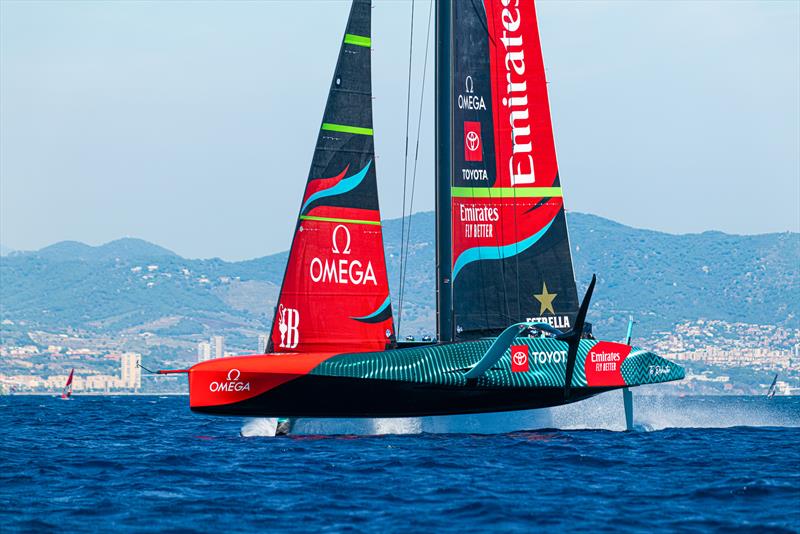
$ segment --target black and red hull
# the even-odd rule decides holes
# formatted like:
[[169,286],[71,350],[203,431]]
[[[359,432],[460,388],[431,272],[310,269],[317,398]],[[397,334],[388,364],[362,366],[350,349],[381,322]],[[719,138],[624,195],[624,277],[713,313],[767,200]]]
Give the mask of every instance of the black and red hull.
[[532,389],[444,386],[409,382],[308,375],[291,381],[259,395],[232,404],[192,407],[192,411],[209,414],[272,417],[282,417],[290,414],[294,417],[335,418],[370,417],[412,417],[512,411],[551,407],[582,400],[615,388],[611,387],[587,387],[571,389],[569,398],[565,399],[564,388],[549,387]]
[[565,394],[566,343],[552,339],[517,338],[516,350],[524,350],[527,361],[524,367],[513,365],[509,351],[477,380],[467,380],[466,373],[483,355],[492,343],[492,339],[363,353],[343,353],[270,354],[217,359],[196,364],[189,370],[190,406],[196,412],[221,415],[334,418],[430,416],[510,411],[551,407],[582,400],[609,390],[649,383],[664,382],[684,378],[682,368],[652,353],[623,344],[581,340],[569,395]]

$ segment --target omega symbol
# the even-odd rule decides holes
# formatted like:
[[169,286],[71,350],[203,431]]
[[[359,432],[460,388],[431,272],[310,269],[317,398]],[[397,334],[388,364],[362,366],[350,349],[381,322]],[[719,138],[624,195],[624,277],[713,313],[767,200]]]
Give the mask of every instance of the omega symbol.
[[[351,237],[349,229],[343,225],[338,225],[333,229],[332,240],[332,252],[336,254],[342,254],[349,255],[351,251],[350,247],[351,243]],[[340,251],[338,244],[338,240],[337,235],[340,229],[344,230],[345,236],[345,243],[344,249]]]

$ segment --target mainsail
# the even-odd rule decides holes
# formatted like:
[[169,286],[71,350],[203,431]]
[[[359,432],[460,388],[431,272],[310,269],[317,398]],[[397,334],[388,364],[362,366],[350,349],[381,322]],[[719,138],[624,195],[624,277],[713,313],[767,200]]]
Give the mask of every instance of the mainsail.
[[578,303],[553,136],[542,55],[533,0],[466,0],[453,2],[452,159],[451,189],[453,318],[456,339],[491,335],[518,321],[543,321],[563,330],[571,327],[577,313]]
[[329,93],[299,215],[272,327],[270,352],[306,352],[382,350],[394,341],[394,329],[384,253],[376,180],[372,114],[371,63],[371,5],[369,0],[354,0]]

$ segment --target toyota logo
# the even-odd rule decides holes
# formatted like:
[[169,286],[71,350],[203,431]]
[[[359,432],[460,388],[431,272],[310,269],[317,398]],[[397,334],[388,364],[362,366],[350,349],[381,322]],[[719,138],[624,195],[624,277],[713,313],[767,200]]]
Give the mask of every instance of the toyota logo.
[[518,351],[513,354],[513,356],[514,364],[518,366],[524,366],[527,360],[527,355],[526,353],[522,351]]
[[227,379],[229,382],[232,381],[238,381],[238,378],[239,380],[241,374],[239,370],[234,368],[234,369],[229,370],[228,374],[227,375]]
[[480,138],[478,134],[474,131],[469,131],[466,135],[466,142],[468,150],[472,152],[476,151],[480,146]]

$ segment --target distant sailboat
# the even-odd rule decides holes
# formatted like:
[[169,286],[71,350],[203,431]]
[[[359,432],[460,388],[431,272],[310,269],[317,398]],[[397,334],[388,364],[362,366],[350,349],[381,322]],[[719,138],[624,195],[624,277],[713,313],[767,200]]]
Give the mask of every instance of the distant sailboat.
[[71,370],[61,395],[61,399],[68,400],[71,398],[74,372],[74,368]]
[[778,374],[776,373],[770,386],[767,393],[767,398],[773,398],[776,392],[776,385],[778,377]]

